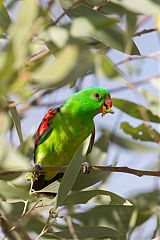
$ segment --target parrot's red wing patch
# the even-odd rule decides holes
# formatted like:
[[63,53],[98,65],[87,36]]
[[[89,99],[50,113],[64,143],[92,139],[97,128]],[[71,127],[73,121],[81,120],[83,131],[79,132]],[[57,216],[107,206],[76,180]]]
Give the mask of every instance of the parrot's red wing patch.
[[42,137],[45,132],[49,130],[50,126],[49,127],[49,122],[57,113],[58,112],[60,111],[60,108],[55,108],[57,109],[49,109],[47,113],[42,120],[42,122],[40,124],[35,136],[35,147],[36,147],[38,143],[40,138]]

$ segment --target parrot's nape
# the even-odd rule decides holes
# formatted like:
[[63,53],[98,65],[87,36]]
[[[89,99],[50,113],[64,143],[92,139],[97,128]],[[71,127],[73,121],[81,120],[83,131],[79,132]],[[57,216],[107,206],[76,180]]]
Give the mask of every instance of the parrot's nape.
[[[90,134],[92,134],[90,144],[88,149],[88,153],[91,151],[94,141],[95,130],[93,118],[100,113],[104,115],[107,113],[113,113],[112,109],[112,101],[110,96],[110,92],[104,88],[93,87],[85,89],[74,94],[68,99],[64,105],[58,108],[54,109],[50,109],[43,119],[37,131],[35,138],[34,161],[36,165],[45,166],[61,166],[68,165],[72,158],[74,154],[80,146]],[[53,172],[55,173],[38,174],[33,183],[33,189],[36,191],[40,190],[48,185],[54,181],[62,178],[63,173]]]

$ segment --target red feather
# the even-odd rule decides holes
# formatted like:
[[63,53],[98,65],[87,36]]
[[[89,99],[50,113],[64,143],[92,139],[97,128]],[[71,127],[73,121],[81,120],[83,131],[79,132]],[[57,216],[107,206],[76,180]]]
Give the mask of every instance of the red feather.
[[49,122],[56,114],[59,110],[57,109],[49,109],[47,113],[44,117],[41,123],[42,124],[40,124],[35,136],[35,147],[37,144],[39,139],[42,135],[43,133],[49,129]]

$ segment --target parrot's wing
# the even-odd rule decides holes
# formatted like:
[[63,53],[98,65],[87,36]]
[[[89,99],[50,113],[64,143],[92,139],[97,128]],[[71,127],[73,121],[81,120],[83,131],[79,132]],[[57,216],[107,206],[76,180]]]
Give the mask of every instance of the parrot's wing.
[[35,151],[37,147],[38,146],[48,137],[48,136],[51,132],[53,128],[50,126],[50,122],[52,118],[56,116],[55,115],[60,111],[60,106],[59,108],[53,109],[53,108],[48,110],[47,114],[45,115],[40,124],[35,136]]
[[95,138],[95,126],[94,129],[91,135],[90,141],[86,155],[88,155],[92,150]]

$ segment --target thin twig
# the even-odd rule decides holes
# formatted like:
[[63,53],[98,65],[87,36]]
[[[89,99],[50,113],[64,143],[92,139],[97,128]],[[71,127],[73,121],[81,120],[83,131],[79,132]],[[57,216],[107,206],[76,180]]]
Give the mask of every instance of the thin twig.
[[26,62],[26,64],[31,64],[41,59],[49,54],[50,50],[46,47],[46,48],[35,54],[30,57]]
[[75,7],[83,2],[83,0],[76,0],[68,9],[64,10],[64,12],[54,21],[53,25],[56,25],[67,13]]
[[147,59],[147,58],[152,59],[158,62],[160,62],[160,59],[155,56],[160,55],[160,51],[155,51],[157,52],[154,52],[150,54],[142,56],[138,56],[134,57],[136,56],[131,56],[124,59],[125,60],[120,61],[115,64],[116,66],[126,63],[130,61],[138,60]]
[[152,32],[157,31],[157,28],[153,28],[149,29],[144,29],[140,31],[135,32],[133,35],[133,37],[140,36],[143,34],[151,33]]
[[138,86],[149,82],[153,79],[157,78],[157,80],[160,76],[160,73],[156,73],[158,74],[152,75],[144,79],[136,81],[132,84],[131,82],[126,84],[125,86],[121,86],[110,90],[111,93],[116,92],[122,91],[124,90],[128,90],[128,88],[135,88],[133,87]]
[[[160,177],[160,171],[141,170],[131,168],[125,167],[127,166],[121,167],[101,166],[90,166],[91,171],[98,172],[118,172],[132,174],[140,177],[143,176],[155,176]],[[15,169],[1,170],[0,172],[0,176],[11,174],[20,173],[35,172],[35,168],[33,167],[34,168],[24,169]],[[67,166],[58,166],[52,167],[52,166],[50,167],[41,167],[43,168],[39,170],[39,173],[43,173],[60,172],[65,172],[65,171],[67,168]]]
[[68,228],[69,230],[73,240],[78,240],[79,239],[74,229],[71,217],[69,215],[67,216],[66,217],[66,222],[68,226]]

